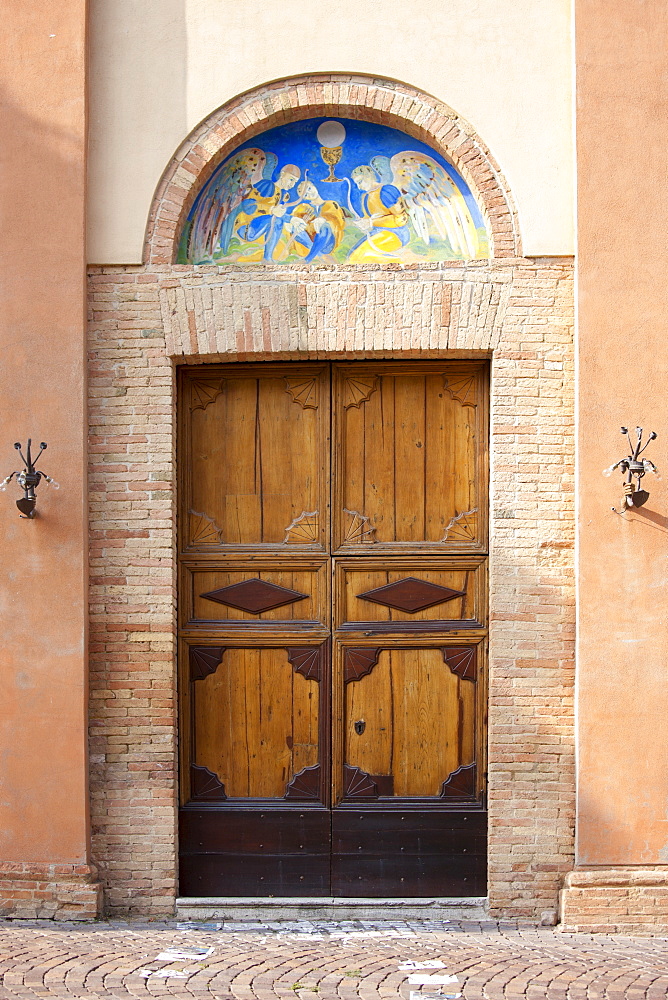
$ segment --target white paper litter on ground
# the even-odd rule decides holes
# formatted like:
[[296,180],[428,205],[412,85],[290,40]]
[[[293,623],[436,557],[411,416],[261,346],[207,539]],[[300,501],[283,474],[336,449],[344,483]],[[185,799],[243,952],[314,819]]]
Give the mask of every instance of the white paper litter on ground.
[[337,929],[330,931],[330,938],[335,939],[350,940],[372,938],[378,939],[383,938],[414,938],[418,936],[414,930],[394,929],[386,930],[364,930],[360,931],[354,930],[341,930]]
[[188,947],[186,948],[173,948],[167,949],[159,954],[155,960],[168,962],[189,960],[206,958],[213,953],[214,949],[213,947],[206,948],[202,947]]
[[458,1000],[462,997],[462,993],[445,993],[439,992],[427,993],[419,991],[410,991],[410,1000]]
[[182,931],[189,931],[193,930],[204,931],[219,931],[223,927],[222,923],[217,922],[213,923],[209,922],[197,922],[187,921],[185,922],[178,922],[176,925],[176,929]]
[[435,968],[445,968],[445,963],[439,959],[421,961],[407,960],[401,963],[398,967],[399,971],[404,971],[424,969]]
[[137,971],[141,977],[147,979],[150,977],[161,978],[187,978],[199,970],[195,969],[173,970],[169,969],[155,970],[144,968]]
[[445,975],[432,975],[425,973],[416,973],[408,976],[408,983],[411,985],[445,985],[458,982],[457,976]]
[[301,939],[306,938],[311,939],[324,940],[324,935],[318,931],[301,931],[287,930],[285,931],[281,931],[275,932],[278,939],[288,937],[292,937]]

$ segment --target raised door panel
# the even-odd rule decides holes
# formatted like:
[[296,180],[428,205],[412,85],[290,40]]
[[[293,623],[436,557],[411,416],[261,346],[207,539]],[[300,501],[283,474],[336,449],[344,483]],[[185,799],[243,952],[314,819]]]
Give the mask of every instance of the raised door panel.
[[326,706],[328,678],[327,643],[287,645],[268,644],[244,645],[189,644],[186,659],[188,669],[183,748],[183,770],[188,772],[188,789],[184,788],[184,801],[271,800],[321,802],[326,800],[328,721],[323,710]]
[[484,557],[439,558],[430,556],[412,558],[390,556],[380,560],[371,556],[365,558],[344,557],[336,560],[335,588],[336,615],[335,628],[347,631],[355,630],[376,633],[438,631],[442,630],[483,629],[486,618],[486,565]]
[[[430,798],[439,800],[450,777],[462,767],[470,768],[476,764],[476,729],[477,673],[475,667],[476,646],[461,647],[464,663],[457,667],[443,648],[432,648],[410,644],[385,648],[345,647],[342,652],[345,689],[343,750],[344,768],[343,798],[373,797],[373,791],[362,792],[361,772],[370,777],[377,787],[377,795],[390,795],[400,798]],[[350,769],[357,769],[356,784],[352,784]],[[473,786],[469,798],[473,801],[476,797]]]
[[400,364],[384,363],[334,366],[334,406],[336,418],[337,488],[333,498],[335,531],[334,544],[338,551],[368,551],[373,547],[396,551],[485,551],[487,540],[485,511],[487,494],[486,469],[487,436],[484,369],[483,365],[438,365],[417,362]]
[[305,546],[325,548],[328,540],[329,376],[328,366],[252,366],[236,365],[213,370],[204,377],[191,371],[184,374],[181,434],[181,464],[184,471],[184,515],[181,520],[181,546],[187,550],[213,551],[220,549],[276,546],[288,550]]
[[209,563],[197,562],[183,564],[180,607],[182,626],[186,629],[220,630],[256,627],[265,630],[279,626],[286,629],[309,627],[324,628],[328,626],[330,617],[329,594],[329,562],[319,559],[294,556],[268,563],[230,561]]

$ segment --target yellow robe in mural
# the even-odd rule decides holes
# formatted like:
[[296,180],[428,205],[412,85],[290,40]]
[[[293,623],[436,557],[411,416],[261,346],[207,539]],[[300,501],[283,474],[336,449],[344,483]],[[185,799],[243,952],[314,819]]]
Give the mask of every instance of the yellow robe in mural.
[[352,250],[348,260],[352,263],[375,262],[385,262],[409,242],[410,236],[408,225],[409,216],[402,195],[394,185],[380,185],[362,198],[364,217],[373,221],[373,226],[367,237]]

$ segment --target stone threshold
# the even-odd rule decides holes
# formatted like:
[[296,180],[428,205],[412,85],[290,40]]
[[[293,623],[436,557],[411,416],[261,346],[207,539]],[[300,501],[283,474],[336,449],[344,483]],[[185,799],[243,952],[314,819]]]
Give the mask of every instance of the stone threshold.
[[345,921],[349,920],[396,921],[419,920],[487,920],[487,897],[431,897],[408,900],[393,898],[296,897],[181,897],[176,899],[176,915],[179,920],[207,921],[211,920],[256,921],[308,920]]

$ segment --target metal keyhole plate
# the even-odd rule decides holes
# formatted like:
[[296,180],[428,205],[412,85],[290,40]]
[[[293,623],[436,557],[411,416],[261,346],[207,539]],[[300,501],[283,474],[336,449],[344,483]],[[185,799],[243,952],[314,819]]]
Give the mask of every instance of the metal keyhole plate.
[[366,724],[364,720],[359,720],[354,723],[354,727],[356,734],[360,735],[364,732]]

